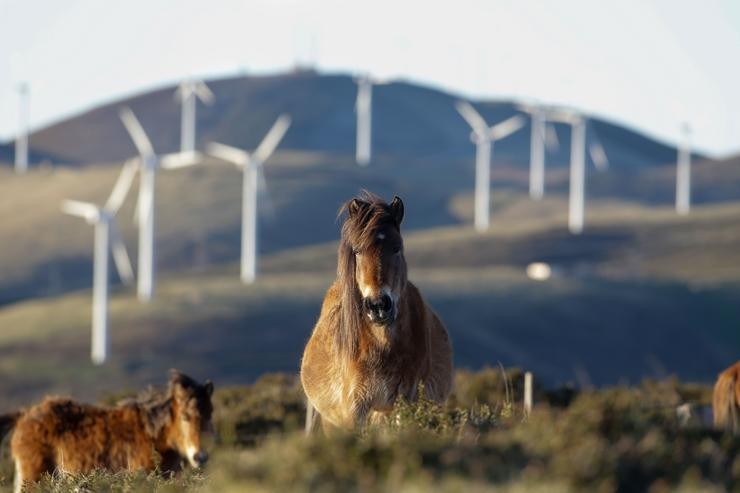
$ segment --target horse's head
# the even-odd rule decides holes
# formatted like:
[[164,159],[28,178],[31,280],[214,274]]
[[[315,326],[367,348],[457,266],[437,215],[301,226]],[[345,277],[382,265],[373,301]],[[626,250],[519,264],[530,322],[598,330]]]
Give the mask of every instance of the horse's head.
[[374,324],[387,326],[393,323],[398,313],[398,301],[406,282],[406,265],[403,253],[403,244],[400,228],[404,213],[404,205],[400,198],[396,197],[389,204],[367,193],[362,199],[356,198],[347,203],[346,208],[348,215],[342,230],[342,248],[349,261],[344,263],[346,269],[354,268],[353,276],[357,290],[361,297],[361,309],[366,317]]
[[208,455],[201,445],[201,434],[214,432],[211,419],[213,410],[211,399],[214,387],[211,381],[207,380],[204,384],[200,384],[191,378],[175,370],[171,370],[169,389],[173,410],[172,414],[173,418],[172,427],[170,434],[173,445],[181,455],[186,458],[192,467],[197,468],[202,467],[208,459]]

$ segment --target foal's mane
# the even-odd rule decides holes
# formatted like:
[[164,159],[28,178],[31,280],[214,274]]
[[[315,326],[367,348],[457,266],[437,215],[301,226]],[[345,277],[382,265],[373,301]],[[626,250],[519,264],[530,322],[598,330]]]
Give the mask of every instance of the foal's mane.
[[123,401],[118,405],[132,407],[139,411],[143,420],[147,435],[155,439],[163,429],[171,424],[172,420],[172,415],[171,410],[173,402],[172,394],[170,389],[163,391],[150,386],[135,397]]
[[339,306],[334,314],[338,319],[338,329],[335,338],[337,350],[342,354],[350,356],[355,354],[359,346],[359,335],[362,325],[362,301],[356,282],[356,251],[364,251],[373,245],[380,229],[389,225],[393,225],[400,229],[391,211],[389,204],[379,197],[363,189],[358,197],[347,202],[339,209],[338,217],[345,217],[342,225],[338,253],[337,278],[341,290]]

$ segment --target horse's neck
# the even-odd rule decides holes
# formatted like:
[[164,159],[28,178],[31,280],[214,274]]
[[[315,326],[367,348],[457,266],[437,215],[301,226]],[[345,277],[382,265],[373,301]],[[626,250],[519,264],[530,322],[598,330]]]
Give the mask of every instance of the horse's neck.
[[169,429],[172,423],[172,404],[171,400],[167,400],[152,406],[145,406],[139,405],[138,409],[148,435],[153,441],[158,452],[160,452],[169,448]]

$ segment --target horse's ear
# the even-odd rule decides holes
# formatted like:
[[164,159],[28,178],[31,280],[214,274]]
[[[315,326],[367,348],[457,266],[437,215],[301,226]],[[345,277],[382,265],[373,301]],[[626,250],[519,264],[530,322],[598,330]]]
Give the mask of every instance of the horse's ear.
[[402,200],[398,196],[394,196],[394,197],[390,204],[390,210],[393,217],[398,225],[400,226],[404,216],[404,205]]
[[214,386],[211,380],[206,380],[206,381],[204,385],[205,390],[209,397],[211,397],[213,393],[214,389]]
[[170,384],[174,384],[181,380],[182,379],[182,375],[180,371],[176,369],[172,368],[169,371],[169,382]]
[[366,202],[356,198],[354,198],[348,203],[347,208],[350,217],[354,217],[366,208],[369,204]]

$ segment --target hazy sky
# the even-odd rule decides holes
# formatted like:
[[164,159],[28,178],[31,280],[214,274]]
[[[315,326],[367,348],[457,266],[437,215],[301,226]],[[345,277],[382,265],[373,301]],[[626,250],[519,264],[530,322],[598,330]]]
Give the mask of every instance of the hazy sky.
[[516,97],[570,105],[629,124],[664,139],[676,140],[681,120],[691,121],[695,141],[702,150],[719,155],[740,152],[740,0],[617,0],[613,1],[439,0],[242,0],[203,1],[187,0],[0,0],[0,140],[15,134],[18,110],[16,87],[20,80],[29,80],[32,89],[31,122],[34,128],[112,99],[194,75],[205,76],[285,70],[298,62],[315,63],[321,71],[368,71],[380,77],[400,77],[448,89],[473,97]]

